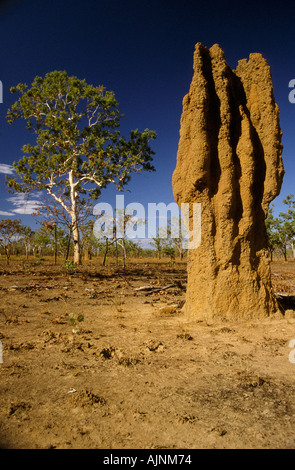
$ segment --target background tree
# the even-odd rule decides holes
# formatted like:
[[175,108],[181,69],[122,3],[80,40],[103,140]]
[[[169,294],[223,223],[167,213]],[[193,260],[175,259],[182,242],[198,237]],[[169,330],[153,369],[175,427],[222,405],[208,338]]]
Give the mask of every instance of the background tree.
[[[184,224],[183,220],[181,215],[179,215],[178,219],[174,217],[173,222],[174,224],[178,224],[179,233],[177,238],[172,238],[172,244],[175,249],[175,250],[179,255],[181,262],[183,259],[185,254],[186,254],[188,246],[188,240],[185,236],[183,228]],[[171,234],[171,229],[170,232]]]
[[22,225],[21,227],[21,231],[22,241],[25,248],[26,258],[27,260],[32,246],[32,241],[34,232],[31,228],[30,226]]
[[54,256],[54,263],[56,266],[57,262],[58,253],[66,251],[67,239],[66,234],[64,229],[59,226],[56,221],[44,221],[42,224],[42,229],[47,235],[47,245],[50,249]]
[[287,212],[281,212],[278,217],[274,217],[274,207],[273,205],[269,208],[268,215],[265,222],[268,236],[268,243],[272,260],[274,250],[277,248],[280,250],[284,257],[285,261],[287,260],[287,250],[289,246],[293,252],[293,257],[295,254],[295,206],[294,197],[291,193],[282,201],[288,207]]
[[81,246],[81,247],[84,254],[84,259],[87,260],[91,260],[93,255],[96,254],[99,249],[99,242],[97,238],[95,236],[93,232],[94,221],[95,220],[91,219],[87,221],[81,226],[82,241]]
[[17,174],[17,178],[7,178],[8,187],[18,192],[26,192],[34,190],[45,190],[63,209],[70,216],[74,245],[74,261],[79,264],[81,260],[78,214],[78,200],[82,204],[86,194],[96,200],[103,189],[111,183],[116,185],[117,190],[122,190],[129,180],[133,172],[148,171],[155,170],[151,163],[153,154],[149,142],[156,137],[155,132],[146,129],[143,133],[137,130],[131,131],[128,139],[120,135],[119,128],[121,115],[113,91],[108,91],[102,86],[95,87],[76,77],[69,77],[65,71],[55,71],[46,74],[45,78],[36,77],[30,88],[21,83],[11,89],[12,93],[18,93],[18,99],[7,112],[7,119],[10,124],[20,118],[26,119],[28,129],[36,135],[35,145],[27,144],[22,147],[23,157],[14,164]]
[[161,259],[163,252],[163,250],[166,244],[166,239],[163,234],[164,232],[162,228],[160,227],[161,228],[157,228],[156,235],[155,237],[152,237],[152,239],[150,243],[152,247],[156,250],[158,258],[159,259]]
[[[48,197],[44,197],[42,202],[38,203],[38,207],[32,215],[38,218],[41,217],[47,221],[48,223],[60,225],[64,227],[67,234],[67,244],[64,243],[64,236],[62,242],[63,247],[66,247],[65,254],[66,261],[69,256],[70,248],[72,237],[72,228],[71,219],[69,215],[63,208],[53,201],[48,199]],[[93,203],[89,202],[83,198],[83,200],[78,199],[77,204],[77,224],[79,228],[79,236],[84,229],[83,228],[88,222],[89,217],[92,216],[93,218]],[[83,236],[82,241],[81,249],[83,252]],[[92,227],[94,222],[92,220]]]
[[273,257],[273,254],[276,248],[280,247],[281,243],[281,239],[279,233],[279,228],[280,224],[279,219],[274,217],[274,205],[271,205],[269,208],[267,217],[265,221],[268,239],[268,246],[271,258],[272,261]]
[[287,213],[283,213],[285,212],[279,214],[280,216],[283,220],[286,225],[287,230],[288,242],[293,254],[294,259],[295,257],[295,207],[294,196],[295,195],[291,194],[286,196],[286,199],[283,200],[283,203],[288,206]]
[[134,241],[130,239],[126,239],[125,244],[126,256],[135,257],[139,257],[142,251],[142,247],[140,245],[140,241],[136,239]]
[[5,219],[0,222],[0,242],[4,249],[6,256],[6,264],[9,265],[10,256],[11,252],[12,245],[19,237],[21,233],[21,221],[19,220]]
[[49,227],[46,227],[42,224],[40,228],[34,232],[32,239],[32,243],[34,256],[41,256],[44,254],[52,253],[53,247],[54,234],[52,237],[52,233],[50,233]]
[[284,255],[285,260],[287,260],[287,246],[294,246],[295,232],[295,204],[293,199],[295,195],[291,194],[282,201],[288,207],[287,212],[282,212],[279,214],[278,225],[278,231],[282,246],[282,250]]
[[[122,252],[123,266],[125,270],[127,252],[125,247],[126,243],[126,226],[127,222],[131,219],[131,215],[125,214],[125,209],[116,209],[116,213],[115,217],[109,216],[109,224],[112,228],[111,233],[106,236],[105,237],[104,232],[99,232],[95,231],[95,235],[99,241],[104,243],[104,254],[102,266],[106,266],[107,255],[111,254],[115,256],[117,261],[117,266],[119,263],[119,250]],[[101,214],[99,214],[98,219],[100,218]]]
[[[152,238],[151,244],[155,249],[158,255],[159,260],[163,254],[169,257],[174,260],[177,252],[180,256],[180,260],[182,260],[187,249],[186,247],[188,243],[184,236],[182,232],[182,220],[180,215],[179,218],[174,217],[172,221],[169,218],[167,221],[167,228],[161,227],[157,228],[156,237]],[[178,235],[179,236],[175,237],[173,231],[178,224]],[[173,221],[173,229],[172,227],[172,223]]]

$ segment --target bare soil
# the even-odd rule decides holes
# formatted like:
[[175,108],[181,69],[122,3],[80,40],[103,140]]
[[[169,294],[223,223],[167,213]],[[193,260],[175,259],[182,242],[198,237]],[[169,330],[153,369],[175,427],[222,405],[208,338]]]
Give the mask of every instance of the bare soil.
[[[295,262],[274,261],[272,265],[274,287],[285,310],[284,315],[261,321],[230,322],[224,323],[188,322],[180,311],[185,297],[186,264],[140,260],[129,263],[125,271],[114,266],[104,268],[94,263],[83,266],[70,276],[59,266],[42,263],[14,261],[11,266],[0,265],[0,338],[3,348],[3,361],[0,367],[0,449],[212,449],[295,448],[295,413],[294,386],[295,364],[290,361],[290,341],[295,338]],[[74,334],[68,318],[71,313],[76,316],[82,313],[85,319],[78,324],[80,331]],[[134,289],[151,285],[156,292]],[[161,289],[171,284],[176,286]]]

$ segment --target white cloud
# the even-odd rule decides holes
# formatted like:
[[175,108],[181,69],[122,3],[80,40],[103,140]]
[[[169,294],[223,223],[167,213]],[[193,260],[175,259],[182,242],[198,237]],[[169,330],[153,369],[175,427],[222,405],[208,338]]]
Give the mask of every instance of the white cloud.
[[14,214],[14,213],[6,211],[1,211],[0,209],[0,216],[13,216]]
[[13,213],[17,214],[30,215],[37,210],[37,206],[35,204],[31,205],[30,204],[20,207],[17,208],[13,210]]
[[9,175],[13,175],[15,170],[13,166],[12,165],[0,163],[0,173],[6,174]]
[[15,214],[19,214],[30,215],[35,211],[36,211],[40,203],[39,199],[29,199],[28,195],[24,194],[20,193],[22,194],[17,194],[11,197],[7,198],[7,201],[12,204],[13,207],[12,212]]

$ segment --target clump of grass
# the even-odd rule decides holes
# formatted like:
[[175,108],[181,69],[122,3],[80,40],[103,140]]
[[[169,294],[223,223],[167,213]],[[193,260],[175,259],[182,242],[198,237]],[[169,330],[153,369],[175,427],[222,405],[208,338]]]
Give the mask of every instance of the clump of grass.
[[[125,310],[124,309],[123,305],[125,304],[125,300],[124,300],[126,295],[125,290],[127,287],[127,283],[125,282],[122,287],[122,289],[121,294],[114,293],[113,298],[112,296],[112,301],[116,310],[117,314],[121,313]],[[120,287],[120,285],[117,286]]]
[[76,271],[77,267],[77,263],[72,261],[66,260],[63,266],[64,269],[66,270],[67,274],[71,275],[72,274]]

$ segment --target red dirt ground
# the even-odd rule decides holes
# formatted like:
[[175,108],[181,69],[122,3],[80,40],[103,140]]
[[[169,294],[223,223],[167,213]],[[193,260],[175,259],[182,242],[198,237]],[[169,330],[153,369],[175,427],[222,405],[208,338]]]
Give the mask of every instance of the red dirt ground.
[[[263,321],[212,323],[187,321],[181,311],[185,295],[186,273],[185,262],[169,266],[167,261],[160,263],[142,260],[129,263],[125,272],[113,266],[106,268],[94,263],[82,267],[72,276],[67,276],[61,266],[51,266],[46,262],[15,262],[8,268],[0,264],[0,337],[3,347],[3,361],[0,365],[0,449],[158,449],[295,448],[295,416],[294,385],[295,363],[291,362],[293,349],[288,345],[295,336],[295,308],[292,296],[295,292],[295,262],[272,262],[273,284],[275,291],[288,295],[279,297],[286,313]],[[73,333],[69,320],[69,313],[85,316],[78,333]],[[145,285],[166,286],[176,282],[177,286],[154,293],[134,290]]]

